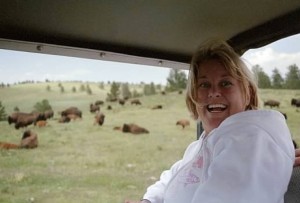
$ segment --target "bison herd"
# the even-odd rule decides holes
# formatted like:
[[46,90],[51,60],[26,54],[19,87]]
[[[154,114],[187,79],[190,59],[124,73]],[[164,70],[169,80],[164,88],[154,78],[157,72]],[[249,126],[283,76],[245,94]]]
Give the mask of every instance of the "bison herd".
[[[14,112],[10,115],[7,118],[9,125],[14,124],[15,129],[26,128],[30,125],[36,126],[40,128],[48,125],[47,119],[54,118],[54,114],[53,109],[42,112],[33,112],[29,113],[21,112]],[[0,148],[5,149],[30,148],[35,148],[38,144],[37,139],[37,135],[32,131],[26,130],[23,135],[20,144],[16,144],[0,142]],[[58,112],[59,116],[57,119],[58,123],[68,123],[78,119],[82,119],[82,111],[78,108],[74,106],[67,108],[60,112]],[[89,108],[90,113],[94,114],[94,125],[98,125],[100,126],[104,125],[105,118],[105,114],[100,110],[102,105],[104,105],[104,101],[99,100],[93,103],[90,103]],[[118,130],[124,133],[139,134],[147,134],[151,132],[147,129],[134,123],[124,123],[120,126],[113,127],[113,130]],[[176,122],[176,125],[181,125],[183,129],[191,124],[187,119],[181,119]],[[131,105],[142,105],[142,102],[138,99],[132,99],[130,102]],[[163,109],[163,105],[159,104],[151,107],[152,110],[159,109]],[[127,100],[123,99],[118,101],[120,105],[124,105]],[[111,105],[107,105],[107,111],[112,109]]]

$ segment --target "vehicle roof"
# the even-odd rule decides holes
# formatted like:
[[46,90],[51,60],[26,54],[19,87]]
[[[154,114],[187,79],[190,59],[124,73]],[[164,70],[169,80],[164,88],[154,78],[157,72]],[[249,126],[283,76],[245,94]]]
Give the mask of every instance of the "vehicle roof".
[[250,48],[257,48],[286,37],[300,33],[300,1],[296,0],[275,1],[271,0],[253,0],[249,1],[239,0],[221,0],[217,1],[199,0],[125,0],[118,1],[108,0],[70,0],[66,1],[50,0],[0,0],[0,49],[6,49],[62,55],[113,61],[117,61],[150,65],[185,68],[190,61],[192,54],[200,43],[210,38],[219,38],[227,40],[240,55]]

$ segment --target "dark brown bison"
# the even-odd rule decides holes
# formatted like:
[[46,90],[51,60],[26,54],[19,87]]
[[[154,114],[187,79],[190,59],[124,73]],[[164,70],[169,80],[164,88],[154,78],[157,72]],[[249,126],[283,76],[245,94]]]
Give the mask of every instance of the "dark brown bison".
[[141,105],[141,103],[139,99],[133,99],[132,101],[131,99],[131,104],[140,105]]
[[95,100],[95,105],[103,105],[104,103],[105,102],[101,100],[97,100],[96,102]]
[[300,107],[300,99],[298,99],[292,98],[291,101],[291,105],[293,106]]
[[9,124],[14,123],[15,123],[15,128],[18,129],[23,127],[27,127],[29,125],[34,124],[38,121],[42,120],[46,120],[44,113],[35,112],[31,113],[14,112],[11,116],[9,116],[8,120]]
[[71,119],[69,117],[65,116],[61,116],[61,118],[57,121],[60,123],[66,123],[70,122]]
[[51,108],[50,110],[46,110],[44,113],[46,119],[48,119],[53,118],[54,114],[54,112]]
[[90,104],[90,112],[92,113],[96,113],[94,112],[100,111],[100,106],[95,104]]
[[185,127],[190,125],[190,121],[186,119],[180,119],[182,120],[178,120],[176,123],[176,125],[181,125],[183,130]]
[[144,128],[132,123],[130,124],[128,124],[124,123],[122,128],[122,132],[126,133],[139,134],[145,133],[149,133],[149,131],[145,128]]
[[112,110],[112,106],[108,105],[107,108],[107,110]]
[[120,105],[124,105],[125,104],[125,100],[124,99],[120,99],[118,100]]
[[99,112],[97,112],[95,116],[95,118],[94,125],[98,124],[98,125],[102,126],[104,122],[105,118],[105,115],[103,113]]
[[155,110],[156,109],[162,109],[164,107],[161,105],[156,105],[151,108],[151,109]]
[[29,149],[36,148],[38,145],[38,139],[37,134],[32,131],[28,130],[26,131],[25,131],[22,137],[21,143],[20,144],[20,148],[25,148]]
[[76,115],[81,118],[82,118],[82,111],[80,110],[76,107],[70,107],[65,110],[61,112],[61,116],[68,116],[70,114]]
[[271,100],[268,100],[264,102],[264,106],[270,106],[271,108],[274,107],[278,107],[279,109],[280,105],[280,102],[275,100],[269,99]]

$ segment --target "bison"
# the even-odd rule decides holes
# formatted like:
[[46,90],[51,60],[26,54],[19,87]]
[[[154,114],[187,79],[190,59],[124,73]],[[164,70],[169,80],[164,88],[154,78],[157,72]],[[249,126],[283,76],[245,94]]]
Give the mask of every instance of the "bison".
[[149,133],[149,131],[145,128],[144,128],[132,123],[130,124],[128,124],[124,123],[122,128],[122,132],[126,133],[139,134],[145,133]]
[[161,105],[156,105],[151,108],[151,109],[155,110],[156,109],[162,109],[164,107]]
[[185,119],[180,119],[182,120],[178,120],[176,123],[176,125],[181,125],[183,130],[185,127],[190,125],[190,121]]
[[22,138],[20,145],[20,148],[24,148],[29,149],[36,148],[38,145],[38,139],[37,134],[30,130],[28,130],[24,132]]
[[128,124],[124,123],[123,126],[119,127],[121,126],[116,126],[112,129],[117,130],[119,130],[125,133],[140,134],[145,133],[149,133],[149,131],[145,128],[144,128],[132,123],[130,124]]
[[39,120],[41,121],[37,121],[34,125],[40,127],[45,127],[47,125],[47,121],[43,120]]
[[17,113],[13,113],[13,115],[9,116],[8,120],[9,124],[14,123],[15,123],[15,128],[18,129],[22,127],[27,127],[29,125],[34,124],[38,121],[42,120],[46,120],[45,115],[42,113],[37,112],[29,113],[15,112]]
[[62,116],[58,121],[60,123],[66,123],[70,122],[71,119],[70,118],[66,116]]
[[97,112],[95,116],[95,120],[94,125],[98,124],[98,125],[102,126],[104,122],[105,119],[105,115],[103,113],[99,112]]
[[46,119],[48,119],[53,118],[54,114],[53,110],[51,108],[50,110],[46,110],[44,113]]
[[104,103],[105,102],[101,100],[97,100],[96,102],[95,100],[95,105],[103,105]]
[[0,149],[15,149],[20,148],[20,146],[16,144],[8,143],[4,142],[0,142]]
[[278,107],[279,109],[280,103],[280,102],[275,100],[269,99],[271,100],[268,100],[264,102],[264,106],[270,106],[271,108],[274,107]]
[[23,133],[22,138],[20,144],[15,144],[3,142],[0,142],[0,149],[21,149],[19,148],[31,149],[36,148],[38,145],[38,141],[37,134],[32,131],[28,130]]
[[291,101],[291,105],[293,106],[300,107],[300,99],[298,99],[292,98]]
[[68,116],[70,114],[76,115],[81,118],[82,118],[82,111],[80,110],[76,107],[70,107],[65,110],[61,112],[61,116]]
[[132,101],[131,99],[131,104],[140,105],[141,105],[141,103],[139,99],[133,99]]
[[126,100],[122,99],[117,100],[119,101],[119,104],[123,106],[124,104],[125,106],[125,101]]
[[92,113],[96,113],[94,112],[100,111],[100,106],[95,104],[92,104],[91,102],[90,107],[90,112]]

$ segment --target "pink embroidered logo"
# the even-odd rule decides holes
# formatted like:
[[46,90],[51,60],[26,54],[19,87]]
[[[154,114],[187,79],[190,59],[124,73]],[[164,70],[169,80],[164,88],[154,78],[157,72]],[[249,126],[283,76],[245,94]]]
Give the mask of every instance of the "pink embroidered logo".
[[196,160],[193,162],[192,166],[195,168],[202,168],[203,166],[203,156],[198,156]]

